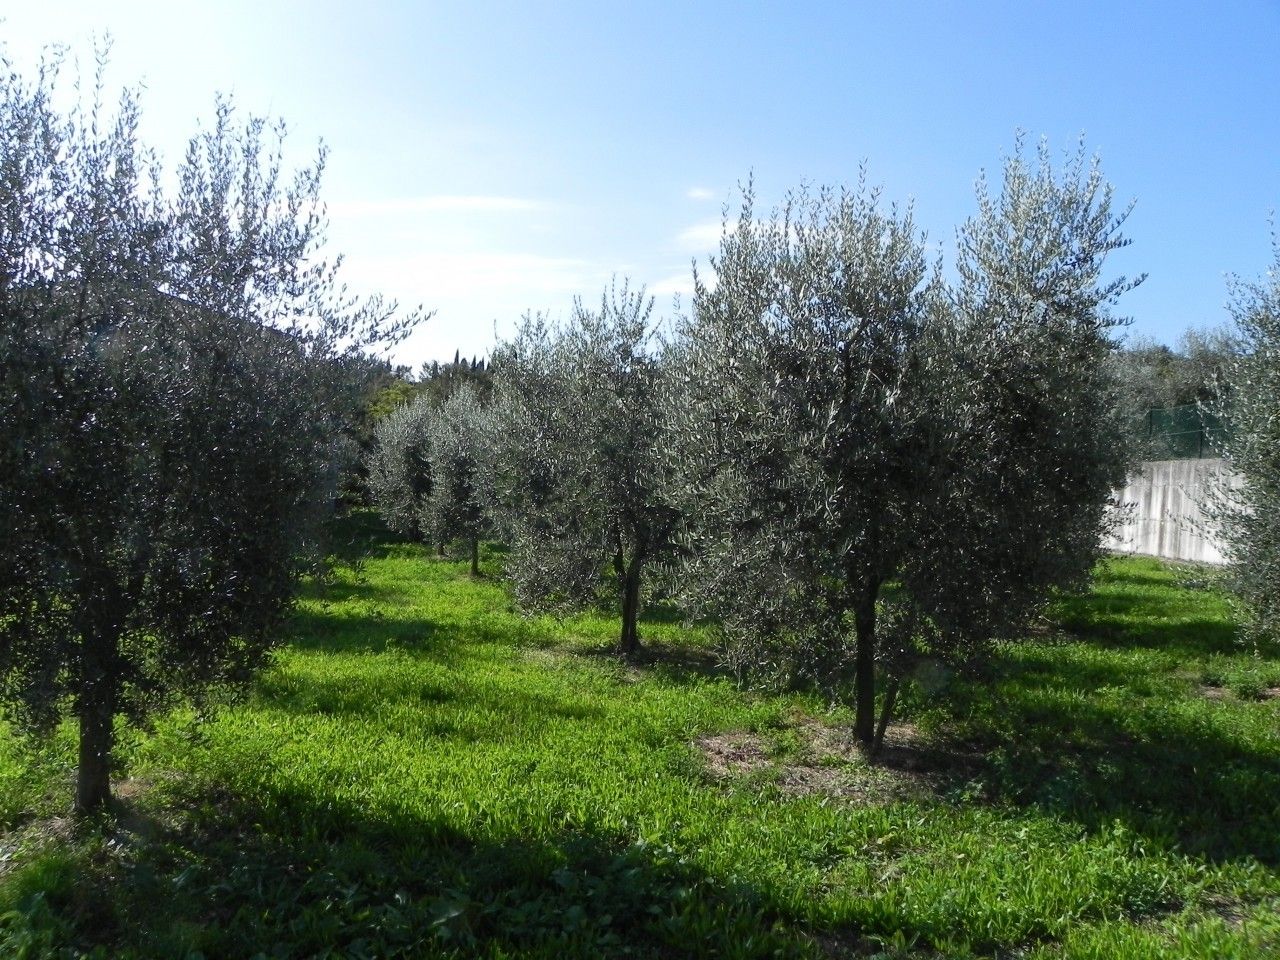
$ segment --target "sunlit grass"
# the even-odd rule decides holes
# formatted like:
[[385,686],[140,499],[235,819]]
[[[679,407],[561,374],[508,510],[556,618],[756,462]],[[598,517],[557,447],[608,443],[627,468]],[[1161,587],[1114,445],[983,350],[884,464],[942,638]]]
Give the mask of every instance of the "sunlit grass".
[[[1058,604],[1062,635],[1003,649],[983,682],[947,677],[904,699],[910,716],[944,758],[951,749],[969,758],[907,792],[789,793],[768,768],[741,777],[713,778],[694,741],[709,734],[741,730],[772,744],[769,762],[779,769],[804,749],[805,729],[848,722],[809,696],[749,694],[708,668],[707,637],[660,613],[642,628],[657,651],[652,665],[625,667],[606,655],[618,626],[606,613],[559,621],[518,617],[497,578],[470,579],[463,563],[440,562],[417,547],[378,540],[361,573],[344,570],[301,602],[293,637],[249,699],[200,729],[181,716],[123,744],[120,773],[134,788],[119,824],[70,835],[54,815],[69,804],[70,739],[35,756],[8,740],[0,754],[0,814],[11,829],[0,842],[0,953],[39,956],[98,947],[101,956],[371,956],[404,955],[683,956],[1014,955],[1033,957],[1261,957],[1280,948],[1280,750],[1276,660],[1236,649],[1229,608],[1218,594],[1153,561],[1113,561],[1100,570],[1094,593]],[[857,776],[858,758],[833,759]]]

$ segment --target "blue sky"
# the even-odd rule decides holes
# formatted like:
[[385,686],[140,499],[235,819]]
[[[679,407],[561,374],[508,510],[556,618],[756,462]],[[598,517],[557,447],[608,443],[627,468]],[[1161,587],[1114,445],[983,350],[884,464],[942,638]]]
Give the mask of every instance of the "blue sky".
[[404,363],[483,352],[528,308],[564,315],[575,293],[592,301],[614,273],[648,285],[664,314],[689,286],[690,261],[715,249],[721,208],[749,173],[766,205],[797,184],[853,182],[862,161],[890,200],[914,200],[918,222],[949,253],[955,226],[971,213],[978,170],[996,171],[1018,128],[1064,152],[1084,136],[1122,201],[1137,200],[1127,230],[1134,244],[1113,259],[1114,271],[1150,277],[1121,304],[1136,334],[1173,342],[1184,329],[1223,321],[1229,271],[1256,277],[1270,263],[1269,216],[1280,204],[1280,3],[973,2],[819,3],[454,3],[222,2],[200,4],[45,0],[0,4],[0,32],[20,66],[31,65],[43,43],[62,42],[87,61],[93,33],[113,34],[111,83],[146,82],[144,135],[174,159],[219,91],[233,92],[243,109],[285,117],[299,161],[323,138],[332,151],[326,184],[333,247],[346,253],[349,284],[436,309],[438,314],[398,351]]

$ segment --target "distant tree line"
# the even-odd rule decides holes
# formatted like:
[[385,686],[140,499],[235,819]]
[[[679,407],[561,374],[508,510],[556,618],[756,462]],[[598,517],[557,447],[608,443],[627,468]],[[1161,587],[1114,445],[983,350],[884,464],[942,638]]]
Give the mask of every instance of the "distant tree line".
[[1117,392],[1117,404],[1135,460],[1151,460],[1220,455],[1227,423],[1218,413],[1219,402],[1228,397],[1230,372],[1244,346],[1232,328],[1224,327],[1185,331],[1174,348],[1147,338],[1130,338],[1112,354],[1111,365]]

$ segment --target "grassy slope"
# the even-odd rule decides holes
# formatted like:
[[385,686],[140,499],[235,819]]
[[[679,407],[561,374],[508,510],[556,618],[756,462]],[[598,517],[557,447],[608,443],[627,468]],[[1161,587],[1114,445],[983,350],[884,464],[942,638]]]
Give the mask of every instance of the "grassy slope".
[[[248,702],[198,730],[180,716],[122,748],[127,811],[120,825],[72,833],[55,815],[69,797],[70,740],[34,755],[10,740],[0,752],[0,954],[40,956],[101,944],[100,956],[335,956],[433,955],[850,956],[887,950],[889,955],[1061,957],[1263,957],[1280,948],[1280,700],[1256,698],[1280,680],[1280,663],[1236,651],[1225,601],[1154,561],[1113,561],[1101,570],[1094,594],[1060,604],[1066,635],[1004,650],[983,684],[937,676],[907,700],[907,711],[946,757],[946,739],[963,739],[966,761],[937,768],[926,789],[849,798],[788,793],[781,774],[805,750],[801,731],[848,721],[808,698],[751,696],[704,668],[697,634],[654,619],[644,629],[668,654],[653,668],[624,669],[602,655],[616,628],[608,617],[523,621],[495,580],[470,581],[461,564],[438,562],[412,546],[381,543],[360,577],[349,573],[302,603],[295,637]],[[713,779],[692,741],[715,731],[754,731],[772,763],[738,779]],[[866,779],[859,760],[827,755],[839,783]]]

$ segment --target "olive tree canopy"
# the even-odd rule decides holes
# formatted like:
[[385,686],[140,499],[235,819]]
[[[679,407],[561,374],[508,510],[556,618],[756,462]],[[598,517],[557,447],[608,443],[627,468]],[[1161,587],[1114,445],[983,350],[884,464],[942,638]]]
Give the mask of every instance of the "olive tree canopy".
[[325,230],[317,195],[323,159],[288,178],[281,169],[281,131],[254,117],[240,122],[229,103],[219,102],[213,125],[194,138],[168,190],[155,157],[138,141],[138,98],[126,91],[113,115],[100,105],[101,78],[89,103],[62,113],[53,106],[58,65],[47,61],[33,80],[25,80],[5,61],[0,74],[0,488],[0,690],[6,712],[30,729],[48,728],[67,709],[80,721],[77,810],[95,811],[109,800],[114,721],[120,713],[136,719],[179,698],[199,699],[244,683],[274,644],[316,525],[334,494],[336,410],[348,377],[339,361],[361,346],[395,337],[413,317],[394,322],[390,307],[335,297],[335,264],[319,254]]
[[514,340],[500,345],[492,360],[495,412],[492,446],[492,484],[500,522],[512,544],[507,568],[519,599],[527,605],[582,604],[598,596],[603,570],[610,567],[619,592],[622,617],[619,651],[628,656],[640,648],[637,627],[645,572],[670,560],[678,516],[666,497],[666,467],[660,453],[665,428],[660,397],[664,365],[653,339],[652,300],[624,285],[606,291],[596,312],[577,302],[566,325],[556,328],[537,317],[526,317]]
[[[899,573],[906,555],[918,547],[941,459],[934,450],[942,441],[929,372],[935,352],[928,261],[909,212],[882,209],[874,192],[826,190],[794,193],[771,216],[757,217],[750,187],[735,225],[725,232],[711,267],[714,283],[697,276],[692,312],[677,328],[671,370],[680,383],[669,395],[674,442],[668,454],[685,475],[683,508],[691,518],[694,556],[687,584],[696,606],[719,615],[736,668],[805,679],[834,692],[848,682],[856,658],[858,680],[871,682],[876,606],[883,585]],[[872,703],[859,689],[859,720]]]
[[964,655],[991,638],[1010,635],[1053,587],[1079,582],[1097,556],[1111,489],[1123,478],[1125,462],[1105,365],[1117,323],[1107,309],[1132,282],[1099,279],[1105,255],[1125,243],[1098,168],[1077,155],[1059,175],[1043,148],[1037,164],[1016,153],[1007,162],[998,196],[980,183],[978,214],[959,231],[958,282],[947,284],[931,269],[910,211],[883,206],[876,190],[795,192],[769,217],[757,217],[751,189],[710,266],[715,282],[697,278],[691,315],[679,326],[671,366],[672,463],[685,474],[682,506],[691,519],[690,597],[723,621],[731,657],[741,669],[804,678],[837,695],[852,687],[858,739],[873,742],[876,666],[891,674],[910,654]]
[[1246,607],[1248,634],[1254,642],[1280,640],[1280,240],[1273,239],[1273,263],[1265,278],[1256,282],[1234,281],[1231,309],[1241,349],[1225,374],[1229,387],[1212,408],[1229,423],[1225,455],[1242,480],[1240,487],[1218,489],[1210,512],[1224,532],[1234,588]]
[[464,380],[438,407],[427,423],[433,482],[428,504],[430,515],[441,540],[462,540],[468,547],[472,575],[479,575],[479,541],[488,534],[491,496],[488,483],[491,474],[488,468],[489,447],[493,433],[490,424],[491,411],[483,401],[480,387]]
[[429,427],[435,406],[428,397],[420,396],[395,408],[375,422],[368,466],[368,482],[373,502],[388,526],[398,533],[416,540],[438,540],[429,507],[433,488],[433,471]]

